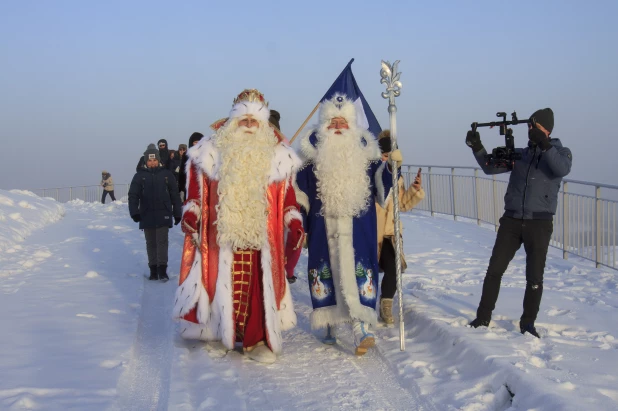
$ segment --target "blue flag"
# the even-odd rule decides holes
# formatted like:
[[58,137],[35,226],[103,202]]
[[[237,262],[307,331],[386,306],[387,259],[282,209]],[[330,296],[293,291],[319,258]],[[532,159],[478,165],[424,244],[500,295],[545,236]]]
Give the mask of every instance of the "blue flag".
[[338,92],[347,95],[348,98],[354,102],[357,110],[358,126],[367,129],[376,137],[382,130],[377,119],[371,109],[358,86],[351,69],[351,65],[355,59],[351,59],[343,70],[320,101],[322,102],[331,98]]

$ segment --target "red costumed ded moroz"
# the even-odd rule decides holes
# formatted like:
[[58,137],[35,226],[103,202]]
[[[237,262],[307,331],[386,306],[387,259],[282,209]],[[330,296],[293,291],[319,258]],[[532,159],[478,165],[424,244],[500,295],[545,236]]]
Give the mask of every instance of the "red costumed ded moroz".
[[297,324],[286,276],[286,253],[291,260],[298,259],[298,252],[304,236],[301,218],[293,189],[296,173],[302,163],[295,152],[287,145],[279,131],[268,123],[269,111],[263,95],[256,90],[245,90],[236,99],[229,117],[213,124],[216,133],[209,138],[205,138],[188,151],[187,174],[187,198],[184,208],[182,227],[185,236],[179,281],[173,313],[174,317],[181,320],[180,332],[184,338],[208,341],[221,341],[229,349],[233,349],[236,342],[242,342],[244,347],[249,350],[263,343],[275,354],[281,353],[282,344],[281,332]]

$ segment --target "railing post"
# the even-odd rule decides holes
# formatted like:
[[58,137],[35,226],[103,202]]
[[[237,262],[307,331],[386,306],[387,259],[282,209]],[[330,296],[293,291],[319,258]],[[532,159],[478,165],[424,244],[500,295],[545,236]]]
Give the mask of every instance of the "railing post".
[[452,201],[452,205],[454,220],[457,221],[456,206],[456,200],[454,180],[455,174],[455,169],[453,166],[451,169],[451,181]]
[[429,196],[430,210],[432,218],[434,216],[433,205],[433,191],[432,184],[431,171],[432,167],[428,167],[428,175],[430,194]]
[[602,235],[601,230],[602,225],[601,222],[602,216],[601,201],[600,196],[601,198],[601,187],[596,185],[595,190],[596,212],[596,260],[595,262],[598,269],[602,260],[601,249],[601,239]]
[[494,217],[494,223],[496,233],[498,230],[498,224],[499,218],[497,217],[498,211],[497,203],[498,205],[497,196],[497,187],[496,174],[492,175],[492,186]]
[[474,169],[474,187],[476,206],[477,219],[477,223],[480,227],[481,221],[480,214],[481,214],[480,210],[480,206],[481,202],[479,200],[478,181],[478,169]]
[[568,193],[568,182],[563,182],[563,193],[562,197],[563,203],[563,217],[562,226],[563,230],[562,235],[563,259],[568,259],[568,249],[569,241],[568,243],[569,233],[569,229],[568,225],[569,219],[568,196],[567,191]]
[[84,202],[86,202],[86,188],[84,185],[83,189],[84,193]]
[[69,188],[70,194],[69,198],[70,197],[69,201],[72,201],[73,199],[72,192],[72,188],[74,187],[71,187]]
[[60,189],[56,188],[56,197],[55,199],[58,203],[59,201],[59,190]]

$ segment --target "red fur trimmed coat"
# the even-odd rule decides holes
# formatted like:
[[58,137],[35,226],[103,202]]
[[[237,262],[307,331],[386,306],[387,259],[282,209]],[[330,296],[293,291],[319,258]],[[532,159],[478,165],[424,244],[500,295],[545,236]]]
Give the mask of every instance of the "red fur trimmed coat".
[[[219,178],[218,172],[220,164],[219,153],[212,139],[202,139],[197,145],[189,149],[186,169],[187,177],[187,198],[183,213],[193,213],[200,223],[197,235],[185,235],[179,282],[173,313],[174,318],[181,320],[181,335],[187,339],[221,340],[228,349],[234,349],[235,337],[232,287],[231,283],[233,255],[231,246],[220,247],[217,243],[216,225],[211,224],[217,219],[216,208],[218,201],[217,189]],[[268,343],[274,353],[281,353],[281,331],[291,328],[297,323],[285,272],[285,231],[293,219],[302,221],[293,188],[295,176],[302,162],[290,146],[280,143],[276,148],[271,163],[267,193],[268,204],[267,239],[261,248],[261,266],[263,274],[264,305]],[[196,245],[195,237],[200,239]]]

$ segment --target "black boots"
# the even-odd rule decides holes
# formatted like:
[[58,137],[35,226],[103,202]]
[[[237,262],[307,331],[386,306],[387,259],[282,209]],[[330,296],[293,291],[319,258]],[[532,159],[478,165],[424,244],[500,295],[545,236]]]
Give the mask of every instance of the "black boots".
[[159,279],[157,271],[157,266],[155,265],[149,265],[150,271],[150,277],[147,279],[152,280],[157,280]]
[[490,323],[490,321],[488,320],[484,320],[478,318],[478,317],[468,324],[470,325],[469,326],[474,328],[483,327],[488,327]]
[[167,282],[169,279],[169,278],[166,272],[167,268],[167,265],[161,265],[157,266],[158,279],[163,282]]
[[166,272],[167,268],[167,265],[158,265],[160,266],[153,265],[149,265],[150,271],[150,275],[149,280],[155,280],[153,281],[159,280],[163,282],[165,282],[169,280],[169,278]]
[[533,323],[524,324],[520,322],[520,330],[523,335],[527,332],[536,337],[540,339],[540,336],[537,331]]

